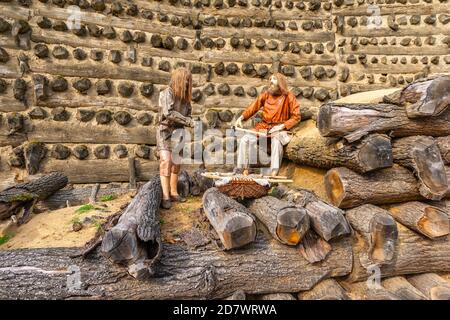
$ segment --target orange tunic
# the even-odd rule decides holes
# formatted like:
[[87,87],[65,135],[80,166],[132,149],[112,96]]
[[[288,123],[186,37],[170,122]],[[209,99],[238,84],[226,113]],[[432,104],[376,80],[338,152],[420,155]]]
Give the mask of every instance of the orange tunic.
[[281,124],[285,125],[286,130],[290,129],[300,121],[301,117],[298,103],[295,96],[290,92],[286,95],[274,96],[266,91],[258,96],[245,110],[242,115],[244,120],[247,120],[255,114],[262,108],[262,121],[255,124],[255,129],[258,130],[270,129],[276,125]]

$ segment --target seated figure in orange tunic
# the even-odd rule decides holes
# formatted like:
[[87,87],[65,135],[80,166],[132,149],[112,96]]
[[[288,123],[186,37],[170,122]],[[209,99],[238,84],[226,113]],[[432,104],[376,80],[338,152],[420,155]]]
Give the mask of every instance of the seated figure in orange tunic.
[[[262,109],[262,121],[257,123],[254,129],[260,131],[266,131],[270,136],[271,156],[270,174],[274,176],[278,174],[283,155],[283,146],[289,142],[290,138],[286,132],[299,122],[301,118],[299,109],[299,105],[294,94],[288,90],[285,76],[279,73],[276,73],[270,77],[270,85],[267,91],[262,93],[248,106],[240,117],[236,121],[235,126],[242,127],[242,121],[246,121]],[[241,139],[239,145],[237,167],[244,170],[244,173],[248,173],[249,159],[249,151],[256,148],[258,141],[258,137],[253,134],[246,134]]]

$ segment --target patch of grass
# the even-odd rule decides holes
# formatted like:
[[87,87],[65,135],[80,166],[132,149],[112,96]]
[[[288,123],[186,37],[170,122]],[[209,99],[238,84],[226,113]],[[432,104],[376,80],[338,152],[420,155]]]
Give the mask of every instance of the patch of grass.
[[95,227],[97,232],[101,232],[102,233],[104,232],[102,224],[99,220],[95,220],[92,222]]
[[81,223],[81,221],[79,217],[80,216],[76,216],[71,219],[71,224],[80,223]]
[[90,204],[86,204],[81,206],[75,211],[75,213],[80,214],[87,212],[94,209],[94,205]]
[[2,245],[8,242],[11,238],[11,236],[9,235],[3,235],[5,236],[1,236],[0,239],[0,245]]
[[103,202],[111,201],[115,199],[115,196],[113,195],[107,195],[103,196],[99,199]]

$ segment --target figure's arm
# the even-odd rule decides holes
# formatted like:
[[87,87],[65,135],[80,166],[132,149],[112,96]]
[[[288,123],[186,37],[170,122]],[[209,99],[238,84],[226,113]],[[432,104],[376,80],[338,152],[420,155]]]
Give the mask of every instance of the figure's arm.
[[298,102],[293,94],[288,95],[289,101],[290,118],[286,121],[284,122],[285,130],[289,130],[298,123],[301,119],[300,111]]
[[[163,117],[169,120],[182,125],[192,127],[193,125],[193,121],[191,117],[187,117],[178,112],[173,109],[174,102],[174,98],[171,90],[161,91],[159,99],[159,104],[162,109]],[[191,114],[191,112],[188,113]]]
[[259,111],[264,104],[265,101],[267,97],[267,92],[263,92],[265,93],[260,94],[254,101],[250,103],[242,114],[243,120],[246,121]]

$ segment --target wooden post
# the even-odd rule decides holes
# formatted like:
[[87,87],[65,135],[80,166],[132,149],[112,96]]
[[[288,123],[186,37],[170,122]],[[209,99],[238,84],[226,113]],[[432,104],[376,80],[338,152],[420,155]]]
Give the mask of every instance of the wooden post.
[[92,189],[89,199],[89,203],[93,204],[94,202],[95,204],[97,196],[100,186],[100,185],[101,184],[97,183],[92,187]]
[[135,156],[129,156],[128,159],[129,178],[130,189],[136,189],[137,186],[136,181],[136,171],[135,160]]

